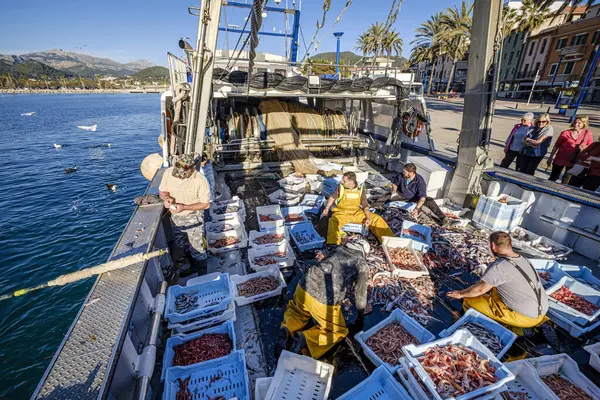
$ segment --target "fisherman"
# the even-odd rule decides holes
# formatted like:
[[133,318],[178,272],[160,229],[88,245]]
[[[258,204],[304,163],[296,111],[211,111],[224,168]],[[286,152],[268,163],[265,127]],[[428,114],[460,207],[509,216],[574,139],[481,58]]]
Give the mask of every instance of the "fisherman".
[[407,163],[404,167],[403,172],[398,175],[395,181],[392,185],[392,195],[391,200],[398,200],[407,202],[416,203],[416,207],[411,211],[411,215],[416,219],[424,206],[435,215],[443,225],[451,225],[458,221],[451,221],[441,210],[433,198],[426,196],[427,189],[425,181],[423,177],[417,173],[417,168],[415,164],[411,163]]
[[492,233],[489,238],[491,250],[497,259],[489,266],[482,276],[479,282],[463,290],[450,292],[446,295],[452,299],[463,299],[463,310],[472,308],[506,326],[518,335],[523,335],[523,328],[531,328],[542,324],[547,320],[548,298],[536,271],[528,259],[513,251],[510,235],[504,232],[498,231]]
[[[369,268],[366,259],[371,247],[366,240],[359,237],[350,240],[343,246],[335,247],[328,256],[320,260],[319,264],[310,267],[306,273],[301,279],[291,300],[288,304],[284,315],[275,349],[275,356],[279,356],[282,350],[287,349],[298,354],[309,355],[317,360],[337,343],[344,339],[349,332],[342,310],[341,302],[350,296],[350,288],[354,286],[354,293],[355,304],[358,311],[358,320],[362,321],[364,314],[369,312],[367,308],[367,285]],[[308,323],[311,317],[317,323],[307,330],[301,331]]]
[[383,236],[389,236],[394,237],[393,233],[387,224],[380,216],[370,213],[365,191],[362,185],[358,185],[355,172],[345,172],[339,185],[328,200],[327,204],[322,214],[321,218],[327,217],[331,208],[335,204],[332,215],[328,223],[327,244],[336,245],[341,243],[342,235],[342,228],[347,224],[353,223],[366,225],[380,242]]
[[164,207],[170,210],[173,232],[177,246],[185,251],[195,260],[200,261],[206,259],[206,253],[204,249],[203,220],[204,210],[210,208],[210,192],[209,183],[202,173],[196,170],[197,158],[193,155],[186,154],[178,157],[175,161],[174,166],[165,170],[159,188],[159,196],[163,201]]

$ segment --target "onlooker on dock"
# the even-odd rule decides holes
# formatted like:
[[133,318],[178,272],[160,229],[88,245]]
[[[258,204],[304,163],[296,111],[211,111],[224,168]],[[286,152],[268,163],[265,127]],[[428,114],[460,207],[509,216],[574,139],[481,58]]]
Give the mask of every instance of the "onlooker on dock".
[[593,137],[591,131],[587,129],[589,125],[589,120],[587,116],[579,116],[574,119],[570,129],[561,132],[555,144],[547,161],[548,166],[552,165],[552,171],[548,180],[556,181],[560,176],[564,169],[569,170],[576,162],[580,152],[593,143]]
[[584,171],[570,178],[569,185],[577,187],[581,187],[583,184],[583,189],[595,191],[600,187],[600,139],[593,143],[579,153],[577,160],[577,165],[584,167]]
[[500,166],[504,168],[509,168],[513,161],[520,153],[524,146],[523,140],[527,135],[532,126],[533,126],[534,114],[529,111],[522,116],[520,123],[516,124],[511,131],[506,141],[504,152],[505,152],[505,157],[501,162]]
[[534,175],[538,166],[548,151],[552,138],[554,130],[550,123],[550,116],[548,113],[544,113],[536,119],[534,128],[529,131],[527,135],[523,140],[524,147],[522,148],[521,152],[517,157],[517,171],[531,175]]

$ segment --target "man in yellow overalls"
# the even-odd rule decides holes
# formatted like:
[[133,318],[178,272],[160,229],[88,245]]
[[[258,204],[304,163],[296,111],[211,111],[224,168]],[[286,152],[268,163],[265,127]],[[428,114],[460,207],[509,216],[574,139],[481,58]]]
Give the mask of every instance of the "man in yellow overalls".
[[357,185],[355,172],[347,172],[343,175],[341,183],[329,199],[325,208],[322,214],[322,218],[327,216],[334,203],[333,214],[329,220],[327,238],[327,244],[334,245],[341,243],[342,235],[341,228],[350,223],[363,224],[368,227],[381,243],[382,236],[387,236],[394,237],[393,233],[385,221],[379,215],[371,215],[365,193],[362,186]]
[[[326,257],[317,264],[310,267],[301,279],[296,289],[292,299],[287,306],[275,348],[276,358],[285,349],[300,354],[308,355],[318,359],[348,335],[349,331],[342,311],[341,302],[351,295],[350,290],[354,288],[353,296],[360,320],[364,314],[369,312],[367,302],[367,288],[369,273],[369,268],[366,258],[370,249],[368,242],[364,238],[350,240],[343,246],[338,246]],[[315,325],[309,329],[303,330],[311,318],[315,321]]]
[[536,270],[526,258],[513,251],[511,238],[509,234],[499,231],[491,234],[489,239],[492,252],[498,258],[487,269],[479,282],[463,290],[448,292],[447,297],[454,299],[463,299],[463,310],[472,308],[504,325],[509,329],[519,335],[523,335],[523,328],[531,328],[539,325],[547,321],[548,299]]

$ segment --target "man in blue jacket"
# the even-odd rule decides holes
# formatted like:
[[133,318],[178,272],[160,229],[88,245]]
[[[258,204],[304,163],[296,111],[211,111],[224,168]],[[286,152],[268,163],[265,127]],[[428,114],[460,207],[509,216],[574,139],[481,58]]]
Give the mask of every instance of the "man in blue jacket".
[[450,221],[435,202],[433,198],[427,197],[427,189],[425,181],[423,177],[417,173],[417,168],[415,164],[411,163],[407,163],[404,167],[403,172],[398,175],[392,185],[392,196],[391,200],[398,200],[416,203],[415,209],[411,213],[416,219],[424,206],[430,210],[439,220],[444,225],[452,224],[453,221]]

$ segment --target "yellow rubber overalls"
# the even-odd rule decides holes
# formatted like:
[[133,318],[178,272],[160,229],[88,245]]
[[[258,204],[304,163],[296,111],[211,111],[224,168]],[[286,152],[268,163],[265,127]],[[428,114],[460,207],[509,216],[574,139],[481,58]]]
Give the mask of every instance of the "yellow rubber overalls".
[[490,292],[478,297],[468,298],[463,298],[463,308],[465,311],[472,308],[489,317],[503,325],[508,329],[520,336],[523,336],[523,328],[529,328],[540,325],[546,322],[549,319],[543,315],[536,318],[531,318],[512,310],[501,300],[496,288],[492,288]]
[[[336,199],[332,217],[329,219],[327,238],[327,244],[340,244],[342,238],[340,229],[349,223],[364,224],[366,220],[365,214],[361,207],[361,200],[363,187],[359,186],[354,189],[346,189],[341,183],[339,186],[339,197]],[[386,236],[394,237],[393,233],[385,221],[378,215],[371,213],[369,229],[377,238],[381,243],[381,237]]]

